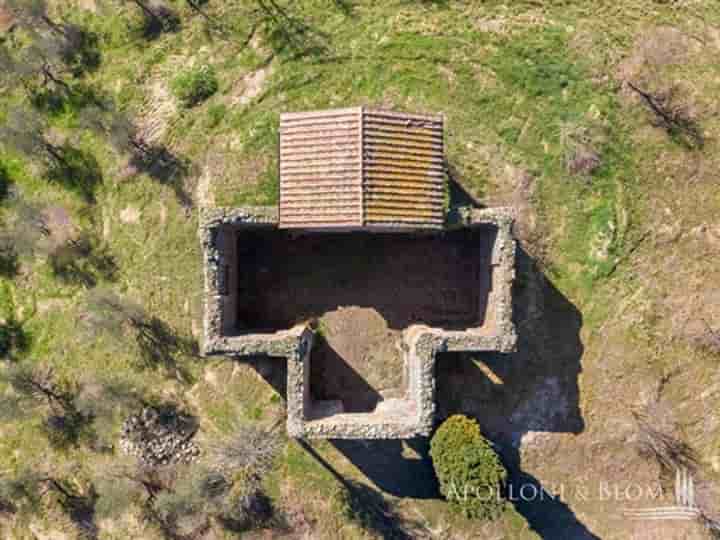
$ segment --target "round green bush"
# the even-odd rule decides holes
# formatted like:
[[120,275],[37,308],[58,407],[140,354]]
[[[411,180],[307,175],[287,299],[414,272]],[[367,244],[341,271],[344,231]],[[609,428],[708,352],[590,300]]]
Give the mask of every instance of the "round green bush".
[[505,503],[501,495],[503,485],[507,476],[507,472],[492,446],[482,435],[478,424],[475,420],[462,415],[453,415],[440,426],[432,437],[430,453],[435,471],[439,481],[441,493],[448,501],[452,509],[470,518],[493,519],[503,511]]
[[181,104],[186,107],[191,107],[205,100],[214,94],[218,89],[218,82],[213,68],[207,64],[199,67],[190,69],[182,72],[172,81],[172,91]]

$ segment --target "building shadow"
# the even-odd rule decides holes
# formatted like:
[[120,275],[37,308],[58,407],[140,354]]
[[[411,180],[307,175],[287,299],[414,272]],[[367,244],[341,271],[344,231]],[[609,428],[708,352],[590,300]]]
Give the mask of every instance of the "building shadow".
[[[477,419],[485,436],[494,443],[508,470],[508,498],[515,508],[527,521],[531,529],[544,539],[594,539],[598,538],[579,521],[571,508],[538,479],[523,468],[520,449],[542,444],[542,434],[561,433],[580,434],[586,426],[580,410],[578,381],[584,349],[580,336],[582,316],[575,306],[548,280],[536,263],[521,247],[516,254],[516,279],[513,291],[513,317],[518,333],[517,351],[509,354],[487,353],[451,353],[438,355],[436,369],[438,394],[437,401],[437,417],[438,423],[452,414],[464,414]],[[537,447],[538,454],[542,454],[542,447]]]
[[[532,258],[523,249],[518,249],[516,260],[517,277],[513,292],[514,319],[519,335],[517,351],[510,354],[488,353],[444,353],[437,356],[436,371],[438,424],[452,414],[465,414],[477,419],[486,437],[494,443],[509,472],[507,497],[536,533],[547,539],[591,539],[598,538],[578,520],[571,508],[537,478],[523,469],[519,450],[543,433],[581,433],[584,429],[584,421],[580,410],[578,380],[584,348],[580,338],[582,316],[575,306],[546,278]],[[440,496],[429,453],[429,439],[421,439],[406,441],[359,441],[335,440],[331,443],[384,492],[398,497],[431,498]]]
[[380,393],[367,382],[365,378],[350,365],[322,335],[317,335],[311,355],[310,368],[310,390],[313,401],[341,401],[343,405],[343,411],[350,413],[367,413],[372,412],[383,398]]
[[337,449],[383,492],[396,497],[424,499],[440,498],[439,488],[429,454],[429,439],[420,437],[415,439],[397,440],[330,440],[331,444]]
[[[516,259],[516,279],[513,290],[513,317],[518,333],[517,351],[509,354],[489,353],[443,353],[438,355],[436,364],[437,404],[436,420],[438,424],[452,414],[464,414],[477,419],[485,436],[494,443],[509,472],[508,499],[527,521],[530,528],[542,538],[580,540],[598,538],[579,520],[567,503],[554,495],[552,489],[524,468],[519,450],[542,443],[542,434],[563,433],[579,434],[586,428],[579,404],[578,380],[584,348],[580,336],[583,315],[547,278],[533,259],[522,248],[518,248]],[[419,438],[410,440],[330,440],[331,444],[359,469],[382,492],[397,497],[425,499],[440,497],[429,453],[429,438]],[[286,364],[278,359],[264,359],[255,368],[284,397]]]

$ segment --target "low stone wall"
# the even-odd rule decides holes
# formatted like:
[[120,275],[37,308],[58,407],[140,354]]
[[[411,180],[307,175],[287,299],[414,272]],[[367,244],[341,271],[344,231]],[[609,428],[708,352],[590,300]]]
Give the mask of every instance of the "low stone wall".
[[[237,300],[237,287],[231,287],[234,283],[231,274],[236,275],[237,261],[233,257],[235,253],[234,237],[238,229],[263,227],[272,228],[277,226],[277,212],[275,208],[259,207],[231,209],[222,208],[203,209],[200,214],[199,235],[203,256],[205,299],[202,352],[206,355],[219,354],[235,354],[227,340],[227,336],[231,333],[235,323]],[[243,349],[250,348],[240,343]]]
[[430,434],[434,423],[436,390],[435,365],[438,353],[452,351],[487,351],[510,352],[516,348],[517,336],[512,317],[512,286],[515,276],[515,242],[512,231],[515,216],[510,208],[459,209],[448,219],[447,230],[489,226],[497,230],[491,256],[492,288],[489,299],[494,324],[458,331],[447,331],[422,325],[410,326],[403,333],[408,389],[406,398],[385,402],[372,413],[336,413],[323,416],[315,415],[310,390],[310,356],[314,338],[314,331],[305,325],[266,334],[233,332],[237,307],[237,286],[233,277],[237,264],[234,238],[238,230],[262,227],[273,228],[278,225],[276,209],[263,208],[208,209],[202,212],[199,232],[204,258],[205,288],[205,304],[203,354],[243,357],[258,355],[286,358],[287,362],[287,428],[289,436],[314,438],[383,439],[406,438]]

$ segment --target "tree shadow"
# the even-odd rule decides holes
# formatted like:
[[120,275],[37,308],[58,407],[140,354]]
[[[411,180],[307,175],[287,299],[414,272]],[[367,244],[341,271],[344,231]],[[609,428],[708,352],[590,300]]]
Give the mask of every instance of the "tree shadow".
[[41,489],[46,493],[54,493],[61,507],[75,527],[79,538],[85,540],[94,540],[98,538],[99,530],[95,520],[95,507],[99,497],[92,484],[86,492],[78,492],[76,487],[65,480],[48,477],[40,480],[45,486]]
[[85,234],[79,238],[70,240],[54,249],[49,256],[49,263],[55,277],[69,284],[82,285],[86,287],[95,287],[99,280],[110,281],[115,281],[118,269],[114,256],[109,252],[108,247],[89,235]]
[[83,413],[76,408],[74,401],[69,401],[62,407],[50,412],[43,420],[42,429],[51,447],[60,450],[66,450],[70,448],[76,448],[82,443],[86,442],[93,446],[95,439],[92,423],[94,419],[92,415]]
[[0,235],[0,276],[9,279],[16,277],[19,271],[19,266],[18,255],[9,239],[4,238]]
[[2,205],[9,197],[11,193],[11,188],[12,180],[10,176],[9,172],[4,164],[0,162],[0,205]]
[[190,371],[177,361],[176,356],[182,354],[193,356],[197,356],[199,349],[196,340],[182,336],[159,318],[153,316],[149,316],[141,322],[135,323],[136,337],[136,342],[139,347],[141,366],[146,368],[161,367],[167,372],[179,375],[184,381],[191,382],[193,377]]
[[0,324],[0,359],[15,361],[21,355],[29,349],[30,343],[30,336],[24,328],[22,323],[13,318],[10,318]]
[[93,155],[80,149],[75,148],[66,143],[60,149],[61,159],[52,161],[47,172],[48,180],[80,195],[87,203],[95,203],[95,191],[102,182],[102,173],[99,163]]
[[261,491],[256,491],[250,499],[250,503],[244,511],[245,515],[242,519],[234,517],[221,515],[216,518],[221,527],[226,531],[239,534],[246,533],[251,529],[267,529],[285,533],[291,532],[290,527],[284,519],[281,513],[279,513],[272,500],[267,494]]
[[71,72],[74,77],[80,77],[87,73],[93,72],[97,70],[101,63],[102,57],[99,45],[99,38],[97,34],[75,25],[65,24],[63,28],[64,29],[65,39],[60,51],[60,55],[64,63],[69,67]]
[[108,108],[108,96],[92,85],[84,82],[75,82],[74,84],[63,86],[41,86],[33,89],[30,94],[30,102],[35,109],[53,116],[57,116],[69,111],[78,111],[87,107]]
[[295,59],[307,56],[318,56],[324,54],[327,50],[327,36],[312,28],[298,15],[290,11],[287,6],[281,6],[274,0],[255,0],[261,16],[260,26],[265,30],[267,42],[275,54],[289,52]]
[[354,6],[351,0],[333,0],[333,4],[344,14],[348,16],[353,14]]
[[193,202],[191,195],[187,192],[184,186],[184,181],[192,172],[192,166],[189,160],[172,152],[165,145],[150,144],[136,141],[131,153],[128,165],[133,169],[145,173],[160,184],[168,186],[172,189],[179,203],[185,208],[192,208]]
[[176,11],[166,4],[159,2],[149,2],[145,0],[131,0],[140,9],[142,16],[142,21],[138,29],[140,36],[149,41],[159,38],[162,34],[169,33],[176,33],[182,28],[181,20]]

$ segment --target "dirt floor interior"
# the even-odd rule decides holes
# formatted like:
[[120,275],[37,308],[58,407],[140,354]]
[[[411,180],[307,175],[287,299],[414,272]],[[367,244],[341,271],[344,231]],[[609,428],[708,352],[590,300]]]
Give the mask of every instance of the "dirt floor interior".
[[405,397],[404,372],[401,332],[410,325],[418,323],[449,329],[464,329],[485,324],[491,280],[491,253],[496,233],[493,229],[482,228],[429,235],[350,233],[296,234],[284,231],[243,232],[238,235],[238,267],[239,271],[238,316],[240,330],[263,331],[285,329],[304,321],[316,321],[318,334],[311,356],[311,391],[315,400],[342,400],[345,412],[370,412],[384,399]]

